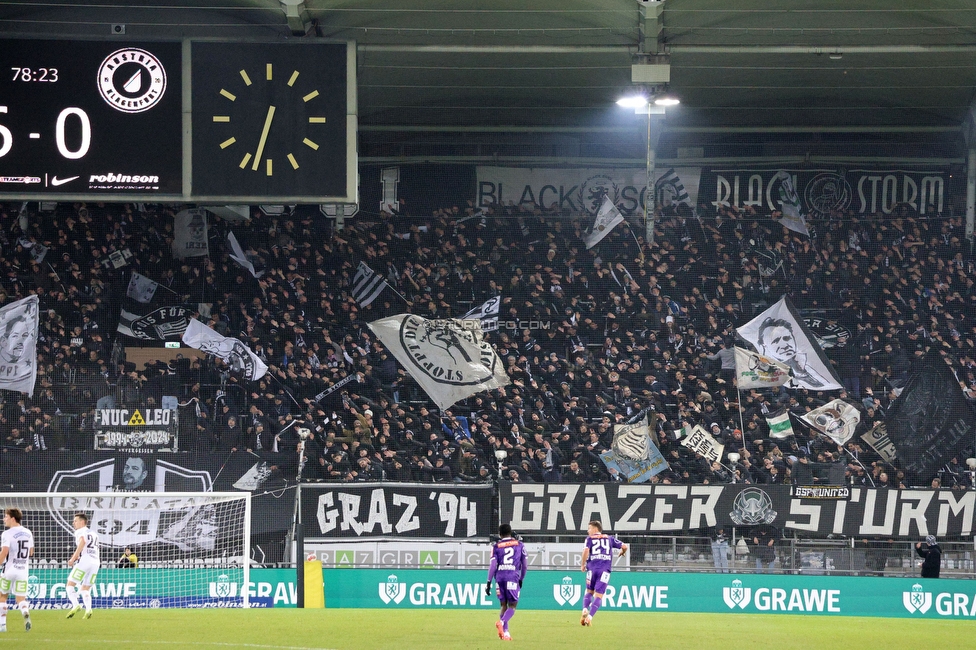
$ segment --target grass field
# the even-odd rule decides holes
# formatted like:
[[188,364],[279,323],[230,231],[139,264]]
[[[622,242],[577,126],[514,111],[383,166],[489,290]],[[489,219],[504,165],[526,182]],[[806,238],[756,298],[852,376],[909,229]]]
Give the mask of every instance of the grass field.
[[[21,617],[13,612],[8,619],[8,632],[0,636],[0,648],[59,648],[108,650],[120,648],[256,648],[298,650],[315,648],[354,649],[371,648],[401,650],[416,648],[496,648],[506,644],[497,639],[493,616],[487,612],[358,610],[97,610],[91,620],[65,620],[63,611],[38,611],[33,614],[34,630],[25,634]],[[973,647],[973,622],[959,621],[775,615],[724,615],[599,612],[592,628],[581,628],[576,612],[520,611],[510,626],[515,646],[526,648],[636,647],[674,650],[707,648],[844,649],[880,645],[886,650]]]

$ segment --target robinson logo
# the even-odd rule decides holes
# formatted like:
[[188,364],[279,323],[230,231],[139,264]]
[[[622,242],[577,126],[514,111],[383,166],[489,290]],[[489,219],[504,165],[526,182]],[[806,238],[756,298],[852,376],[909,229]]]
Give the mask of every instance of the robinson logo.
[[99,91],[103,99],[116,110],[128,113],[139,113],[149,110],[159,102],[165,93],[167,80],[164,66],[156,56],[145,50],[137,48],[125,48],[113,52],[103,61],[98,70],[97,81]]
[[903,603],[906,609],[912,614],[916,613],[924,614],[931,608],[932,602],[932,594],[928,592],[924,592],[922,585],[916,583],[912,587],[910,592],[903,592]]
[[581,594],[581,586],[574,583],[572,576],[566,576],[562,578],[561,583],[553,586],[553,597],[560,606],[564,606],[568,604],[572,606],[576,605],[580,598]]
[[406,595],[407,587],[405,583],[400,583],[396,575],[390,575],[385,583],[379,583],[379,595],[382,601],[386,604],[394,603],[395,605],[401,603]]
[[734,580],[731,587],[723,587],[723,598],[727,606],[731,609],[735,609],[736,605],[742,610],[749,605],[752,596],[752,592],[751,588],[743,588],[741,580]]

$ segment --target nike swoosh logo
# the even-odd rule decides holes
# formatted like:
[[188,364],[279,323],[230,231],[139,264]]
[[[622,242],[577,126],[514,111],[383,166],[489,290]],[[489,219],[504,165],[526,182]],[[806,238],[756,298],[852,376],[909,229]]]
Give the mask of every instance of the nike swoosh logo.
[[51,186],[59,186],[77,179],[81,176],[76,176],[60,179],[55,175],[51,180]]

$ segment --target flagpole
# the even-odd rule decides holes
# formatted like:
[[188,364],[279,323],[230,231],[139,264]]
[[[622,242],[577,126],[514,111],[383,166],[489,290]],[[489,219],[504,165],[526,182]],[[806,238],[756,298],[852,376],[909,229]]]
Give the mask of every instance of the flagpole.
[[743,451],[745,448],[745,428],[744,424],[742,402],[741,391],[738,384],[738,378],[735,379],[738,400],[737,401],[740,419],[740,425],[741,437],[740,444]]

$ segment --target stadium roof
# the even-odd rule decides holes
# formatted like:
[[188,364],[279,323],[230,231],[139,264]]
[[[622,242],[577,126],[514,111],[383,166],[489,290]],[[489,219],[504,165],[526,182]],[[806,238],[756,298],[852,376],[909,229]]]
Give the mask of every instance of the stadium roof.
[[681,107],[669,109],[668,126],[689,129],[807,128],[957,130],[967,119],[976,88],[976,4],[969,0],[835,0],[801,3],[790,0],[670,0],[662,2],[631,0],[466,0],[354,0],[24,0],[0,2],[0,31],[6,35],[110,37],[112,24],[125,24],[125,39],[190,37],[355,39],[359,46],[359,120],[364,129],[454,129],[468,126],[572,129],[615,124],[615,99],[632,87],[631,66],[657,54],[670,56],[672,90],[682,98]]

